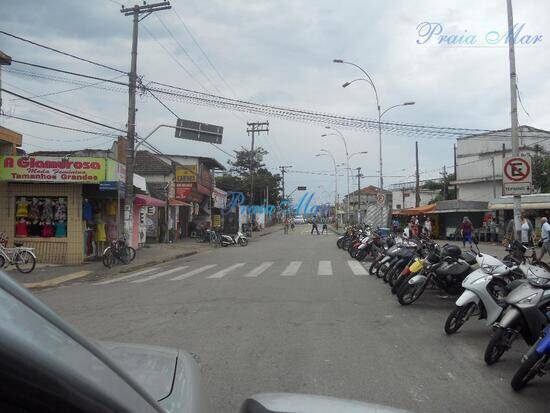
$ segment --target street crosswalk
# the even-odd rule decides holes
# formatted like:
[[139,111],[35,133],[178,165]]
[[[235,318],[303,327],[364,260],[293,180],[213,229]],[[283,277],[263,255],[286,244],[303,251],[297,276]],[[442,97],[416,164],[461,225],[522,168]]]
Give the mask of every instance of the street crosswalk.
[[124,282],[135,284],[142,284],[158,279],[170,281],[179,281],[194,277],[202,277],[206,279],[219,280],[227,277],[250,278],[258,278],[278,276],[285,277],[291,277],[312,275],[321,278],[328,278],[345,275],[358,276],[366,276],[368,272],[363,263],[353,260],[333,262],[329,260],[322,260],[315,262],[305,263],[301,261],[280,262],[268,261],[257,263],[250,263],[242,262],[224,265],[220,264],[211,264],[203,265],[193,268],[192,264],[163,269],[156,267],[138,271],[119,277],[95,283],[94,285],[106,285]]

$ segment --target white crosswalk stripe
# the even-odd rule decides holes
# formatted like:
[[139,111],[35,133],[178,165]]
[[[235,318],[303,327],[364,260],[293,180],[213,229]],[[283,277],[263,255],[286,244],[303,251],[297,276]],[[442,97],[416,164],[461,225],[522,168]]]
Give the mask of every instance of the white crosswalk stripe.
[[317,274],[321,276],[329,276],[333,274],[331,261],[319,261]]
[[215,267],[218,265],[216,264],[212,264],[210,265],[206,265],[190,271],[186,273],[179,275],[170,279],[173,281],[185,279],[198,274]]
[[178,267],[163,271],[155,274],[148,277],[146,277],[136,280],[130,282],[134,283],[142,283],[146,282],[174,273],[182,270],[188,268],[188,266],[181,266],[179,267]]
[[207,278],[212,279],[217,279],[222,278],[228,274],[232,271],[245,265],[245,263],[238,263],[231,266],[217,272],[207,277]]
[[95,285],[104,285],[118,282],[133,278],[140,275],[147,274],[151,272],[156,271],[159,269],[157,268],[150,268],[148,269],[132,273],[125,276],[120,277],[113,279],[92,284]]
[[281,274],[281,276],[295,276],[303,263],[300,261],[291,261]]
[[348,264],[354,275],[367,275],[368,273],[367,271],[360,262],[351,260],[348,260]]
[[275,263],[273,262],[264,262],[252,270],[242,276],[245,277],[257,277],[264,272]]

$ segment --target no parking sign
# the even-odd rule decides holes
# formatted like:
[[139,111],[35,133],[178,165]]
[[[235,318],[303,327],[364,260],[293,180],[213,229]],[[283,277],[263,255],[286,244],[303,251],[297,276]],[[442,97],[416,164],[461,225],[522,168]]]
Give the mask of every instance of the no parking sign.
[[508,157],[504,159],[503,168],[503,195],[525,195],[531,193],[532,179],[532,175],[531,158],[528,156],[517,156],[513,157]]

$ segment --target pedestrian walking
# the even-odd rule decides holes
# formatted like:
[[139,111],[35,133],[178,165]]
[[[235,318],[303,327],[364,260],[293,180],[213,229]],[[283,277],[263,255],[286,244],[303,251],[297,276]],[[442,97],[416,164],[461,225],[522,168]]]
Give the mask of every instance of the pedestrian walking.
[[295,227],[295,221],[293,216],[290,220],[290,226],[292,231],[294,231]]
[[[534,229],[533,225],[530,220],[526,217],[524,212],[522,210],[520,218],[520,237],[519,241],[525,246],[533,246],[532,240],[533,242]],[[508,223],[506,232],[510,239],[516,239],[516,235],[514,225],[514,219],[512,218]]]
[[487,224],[488,226],[490,237],[490,241],[496,243],[498,242],[497,227],[496,219],[492,218],[490,218]]
[[326,233],[328,236],[328,228],[326,219],[324,219],[322,223],[322,229],[321,234]]
[[289,228],[289,220],[290,219],[286,218],[284,220],[284,234],[287,235],[289,231],[288,232]]
[[320,235],[318,228],[317,223],[315,218],[312,218],[311,224],[312,222],[311,234],[313,234],[314,230],[316,231],[317,235]]
[[392,221],[392,229],[394,234],[398,234],[397,233],[399,229],[399,221],[395,215]]
[[423,230],[426,237],[431,238],[432,234],[432,226],[430,218],[426,218],[426,219],[424,223]]
[[470,247],[473,243],[473,225],[472,223],[467,216],[465,216],[460,227],[462,238],[463,246],[465,247],[466,246],[466,242],[470,242]]
[[546,252],[550,255],[550,224],[547,217],[541,217],[541,238],[538,245],[541,249],[539,258],[537,259],[541,261]]

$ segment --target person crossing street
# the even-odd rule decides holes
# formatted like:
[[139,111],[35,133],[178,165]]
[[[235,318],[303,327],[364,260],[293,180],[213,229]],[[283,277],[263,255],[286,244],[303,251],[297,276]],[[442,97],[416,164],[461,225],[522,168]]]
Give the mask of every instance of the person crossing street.
[[314,230],[316,231],[317,235],[320,235],[317,224],[316,219],[317,218],[312,218],[312,222],[311,220],[312,225],[311,234],[313,235]]

